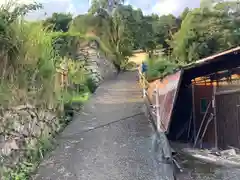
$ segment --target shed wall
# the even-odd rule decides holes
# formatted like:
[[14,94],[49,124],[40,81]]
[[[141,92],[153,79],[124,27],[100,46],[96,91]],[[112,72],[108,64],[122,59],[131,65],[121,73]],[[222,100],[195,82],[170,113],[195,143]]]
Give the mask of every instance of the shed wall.
[[[224,148],[228,146],[240,147],[240,91],[238,92],[240,88],[240,80],[228,81],[227,79],[223,79],[217,83],[208,84],[194,85],[195,116],[196,120],[196,131],[198,131],[204,115],[205,113],[201,112],[201,103],[202,99],[206,99],[208,103],[212,101],[213,95],[213,86],[216,86],[216,109],[217,127],[218,143],[219,147]],[[213,145],[215,141],[215,137],[214,120],[209,125],[203,140],[207,145]],[[211,104],[205,120],[206,122],[209,117],[211,112],[213,114],[213,109]],[[205,122],[203,128],[203,130],[205,126]]]

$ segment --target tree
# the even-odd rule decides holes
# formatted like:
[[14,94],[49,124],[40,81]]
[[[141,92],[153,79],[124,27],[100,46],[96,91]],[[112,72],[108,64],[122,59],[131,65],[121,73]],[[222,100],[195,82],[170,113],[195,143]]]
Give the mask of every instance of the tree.
[[71,14],[57,13],[53,13],[52,17],[49,18],[44,21],[44,26],[48,28],[48,29],[52,29],[54,31],[58,31],[67,32],[69,28],[70,23],[72,20],[72,16]]
[[129,28],[131,28],[132,42],[133,49],[143,49],[145,38],[142,37],[145,37],[146,33],[144,30],[147,27],[144,27],[144,17],[143,13],[141,9],[136,9],[138,10],[131,9],[132,13],[132,20],[130,24],[129,22]]
[[[135,10],[129,5],[123,5],[124,0],[116,0],[110,2],[106,0],[92,0],[92,5],[89,10],[89,14],[91,21],[88,20],[88,27],[93,27],[94,33],[102,39],[108,46],[112,51],[115,57],[114,63],[119,69],[122,64],[126,64],[128,60],[128,56],[132,55],[132,50],[135,49],[140,48],[143,44],[141,35],[142,31],[142,26],[143,14],[141,9]],[[90,21],[95,22],[89,26]]]
[[213,8],[215,4],[221,2],[225,0],[200,0],[200,7],[203,8]]
[[181,12],[180,18],[182,22],[190,11],[190,10],[187,6],[187,9],[186,7],[182,13]]
[[239,44],[240,36],[239,29],[238,16],[236,16],[238,10],[231,9],[231,10],[225,8],[227,4],[217,3],[212,9],[206,8],[197,8],[187,14],[185,18],[182,23],[181,29],[174,35],[171,45],[173,49],[173,53],[178,60],[179,61],[188,63],[210,55],[217,52],[233,47]]
[[76,31],[81,33],[84,34],[91,32],[100,37],[105,32],[104,28],[105,30],[109,25],[109,17],[104,18],[98,15],[86,14],[82,15],[79,15],[73,19],[72,24],[71,22],[70,30]]
[[150,54],[153,50],[160,46],[161,48],[165,49],[165,53],[169,53],[170,49],[169,42],[172,38],[173,34],[179,29],[180,25],[179,20],[174,16],[170,14],[171,15],[164,15],[159,17],[158,15],[152,14],[154,15],[146,16],[144,17],[143,28],[144,28],[146,32],[145,37],[145,48],[150,50]]
[[74,31],[79,32],[83,34],[84,34],[88,33],[86,32],[89,31],[89,25],[90,27],[89,23],[92,22],[92,18],[94,17],[88,14],[82,14],[84,15],[79,15],[77,16],[73,19],[71,24],[69,28],[70,31]]
[[[24,16],[28,13],[32,11],[34,11],[42,8],[43,7],[42,5],[38,3],[34,3],[27,5],[24,4],[20,5],[14,7],[14,5],[15,4],[9,3],[8,4],[0,6],[0,31],[4,31],[7,27],[8,26],[12,23],[18,18],[22,16]],[[13,6],[14,8],[12,9]],[[11,9],[13,10],[10,10]]]
[[114,9],[120,5],[122,5],[124,2],[124,0],[92,0],[91,5],[91,7],[90,7],[88,12],[91,14],[99,14],[107,12],[110,14],[112,13],[113,9]]
[[114,63],[119,68],[128,61],[127,57],[131,55],[133,46],[132,45],[132,36],[131,21],[133,21],[131,11],[131,7],[127,6],[119,5],[112,14],[112,15],[110,19],[108,28],[105,35],[103,37],[108,38],[110,45],[113,47],[112,50],[115,55],[116,58]]
[[144,16],[143,20],[142,21],[140,37],[141,41],[138,41],[142,43],[141,44],[142,49],[149,53],[150,58],[153,53],[153,50],[156,49],[158,42],[157,35],[156,37],[156,32],[157,28],[153,25],[156,25],[157,19],[158,21],[158,16]]

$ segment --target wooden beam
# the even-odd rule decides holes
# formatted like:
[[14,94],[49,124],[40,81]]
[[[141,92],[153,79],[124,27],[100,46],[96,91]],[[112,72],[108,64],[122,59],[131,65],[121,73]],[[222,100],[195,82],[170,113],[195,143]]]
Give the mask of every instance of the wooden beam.
[[213,116],[212,112],[205,126],[202,136],[201,135],[200,141],[202,141],[204,137],[207,130],[208,126],[213,119],[214,114]]
[[211,102],[209,102],[207,108],[206,112],[205,113],[203,118],[199,129],[194,143],[193,147],[194,149],[197,143],[197,141],[199,137],[201,131],[205,120],[208,113],[209,107],[210,109]]
[[227,95],[236,93],[240,93],[240,89],[235,89],[233,90],[224,90],[219,92],[215,92],[215,95]]
[[196,132],[196,121],[195,106],[195,89],[193,84],[192,87],[192,105],[193,119],[193,138],[195,142]]

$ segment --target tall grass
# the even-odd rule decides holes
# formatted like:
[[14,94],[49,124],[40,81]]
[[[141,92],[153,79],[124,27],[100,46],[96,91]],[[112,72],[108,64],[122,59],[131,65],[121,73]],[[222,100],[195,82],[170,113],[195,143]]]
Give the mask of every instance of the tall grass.
[[[1,78],[0,83],[0,108],[1,112],[9,108],[20,105],[27,104],[38,107],[35,109],[44,111],[49,110],[57,114],[58,110],[63,110],[64,105],[73,99],[79,101],[84,101],[87,99],[78,96],[78,99],[71,98],[73,94],[84,93],[77,90],[77,88],[71,86],[76,84],[80,86],[86,87],[87,81],[87,76],[81,64],[62,56],[54,49],[53,42],[53,37],[52,33],[44,29],[41,22],[36,22],[32,23],[24,21],[22,17],[22,13],[15,12],[16,8],[10,11],[10,9],[2,6],[0,9],[0,74]],[[24,163],[20,162],[17,166],[10,169],[6,168],[4,162],[0,165],[0,179],[29,179],[29,173],[35,168],[35,164],[42,158],[42,149],[47,149],[41,141],[41,137],[36,137],[39,143],[34,146],[33,153],[29,154]],[[61,63],[65,63],[69,74],[70,83],[64,87],[60,85],[59,68]],[[49,140],[55,131],[47,134],[46,140]],[[27,149],[28,141],[26,141],[24,145],[23,149]],[[5,172],[7,177],[1,177],[1,172]],[[25,165],[26,162],[31,164],[31,169]],[[64,122],[59,121],[61,127],[66,121],[65,119]],[[1,135],[5,136],[5,131],[1,131]],[[0,116],[1,121],[5,120]],[[17,11],[22,9],[17,7]],[[24,6],[26,9],[22,10],[24,11],[28,8]],[[11,119],[11,121],[15,121],[15,119]],[[12,124],[16,122],[8,122]],[[10,131],[13,129],[6,129]],[[26,122],[20,122],[24,124]],[[38,154],[37,156],[33,154]]]
[[56,76],[56,63],[59,58],[54,52],[52,45],[52,41],[51,37],[42,27],[40,23],[36,24],[29,23],[22,20],[19,20],[9,25],[7,30],[8,32],[5,37],[5,39],[1,38],[0,39],[5,41],[5,45],[0,51],[4,53],[1,57],[3,63],[0,70],[2,76],[1,80],[1,87],[6,87],[8,92],[12,96],[7,103],[10,105],[22,103],[32,103],[30,104],[45,106],[45,107],[54,105],[54,98],[55,94],[60,90],[55,86]]
[[[87,74],[84,70],[83,65],[64,56],[65,52],[61,54],[57,51],[53,45],[55,36],[60,37],[71,36],[67,33],[53,33],[43,28],[42,22],[35,22],[33,23],[27,22],[21,19],[19,19],[8,25],[6,33],[4,32],[0,38],[0,42],[5,45],[0,48],[2,54],[1,59],[4,59],[0,63],[2,63],[0,70],[1,75],[0,96],[1,105],[5,104],[7,106],[11,106],[19,104],[29,103],[38,107],[56,109],[62,102],[62,97],[65,93],[66,89],[62,89],[60,86],[59,72],[57,72],[61,63],[67,62],[67,67],[71,81],[71,83],[83,86],[87,86]],[[82,38],[78,33],[76,37]],[[71,48],[70,46],[66,51]],[[70,44],[73,46],[76,44]],[[75,90],[71,90],[71,92]],[[10,97],[12,98],[5,98]]]

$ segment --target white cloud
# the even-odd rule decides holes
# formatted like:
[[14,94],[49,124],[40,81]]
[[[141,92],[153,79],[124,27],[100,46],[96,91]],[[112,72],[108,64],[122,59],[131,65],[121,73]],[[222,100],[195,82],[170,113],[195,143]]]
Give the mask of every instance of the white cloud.
[[163,0],[165,1],[161,1],[154,6],[153,5],[152,12],[160,15],[166,14],[170,14],[170,13],[174,14],[179,9],[181,1],[175,0]]
[[161,1],[156,3],[151,10],[152,13],[155,13],[161,15],[171,14],[178,15],[187,7],[191,8],[195,8],[200,6],[200,0],[167,0],[161,0]]
[[134,10],[137,10],[139,8],[134,5],[130,3],[128,2],[130,1],[126,1],[125,0],[124,5],[131,5]]
[[68,9],[67,7],[66,13],[70,13],[74,16],[76,16],[78,14],[77,10],[72,3],[70,3]]
[[29,19],[41,19],[45,17],[46,16],[50,16],[55,12],[62,12],[75,14],[77,13],[76,10],[73,5],[71,0],[41,0],[41,2],[39,1],[43,6],[43,9],[39,10],[36,12],[31,13],[26,17]]
[[73,4],[73,1],[71,0],[13,0],[0,0],[0,5],[5,4],[11,2],[12,4],[12,2],[16,4],[30,4],[35,2],[40,3],[43,5],[43,9],[39,10],[36,12],[29,13],[27,16],[27,19],[41,19],[45,17],[46,15],[49,16],[53,13],[56,12],[61,12],[70,13],[74,15],[78,14],[77,13],[77,11]]

